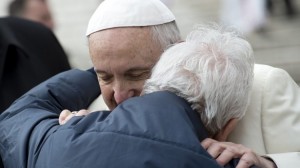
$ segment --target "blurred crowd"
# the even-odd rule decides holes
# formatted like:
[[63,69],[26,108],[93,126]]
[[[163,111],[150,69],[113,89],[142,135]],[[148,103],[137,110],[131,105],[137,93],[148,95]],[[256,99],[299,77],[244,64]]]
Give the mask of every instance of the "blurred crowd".
[[268,17],[272,17],[275,13],[275,9],[279,9],[283,11],[288,19],[296,17],[297,10],[293,0],[282,0],[282,2],[273,0],[226,0],[221,3],[220,22],[226,25],[237,27],[242,33],[248,34],[252,32],[264,30],[268,21]]

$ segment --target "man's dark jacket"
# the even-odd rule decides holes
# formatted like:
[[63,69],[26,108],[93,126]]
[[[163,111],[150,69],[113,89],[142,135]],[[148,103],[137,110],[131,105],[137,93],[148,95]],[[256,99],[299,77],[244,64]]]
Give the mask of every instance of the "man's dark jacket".
[[0,150],[5,167],[10,168],[18,167],[55,168],[135,168],[153,168],[157,167],[166,168],[200,168],[216,168],[220,167],[201,146],[200,141],[207,136],[196,112],[192,110],[189,104],[183,99],[170,92],[158,92],[130,99],[124,102],[111,112],[105,111],[92,113],[84,117],[74,117],[63,126],[58,125],[58,115],[64,109],[77,110],[87,108],[92,101],[100,94],[98,83],[93,73],[88,71],[70,70],[54,77],[34,88],[19,99],[0,116]]

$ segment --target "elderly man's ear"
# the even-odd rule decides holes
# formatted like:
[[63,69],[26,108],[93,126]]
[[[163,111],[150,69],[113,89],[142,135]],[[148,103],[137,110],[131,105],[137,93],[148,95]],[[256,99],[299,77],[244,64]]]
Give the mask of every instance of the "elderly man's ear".
[[233,118],[229,120],[226,124],[221,130],[220,132],[213,136],[213,140],[214,139],[218,141],[226,141],[227,139],[227,138],[234,129],[236,126],[238,122],[238,119],[237,118]]

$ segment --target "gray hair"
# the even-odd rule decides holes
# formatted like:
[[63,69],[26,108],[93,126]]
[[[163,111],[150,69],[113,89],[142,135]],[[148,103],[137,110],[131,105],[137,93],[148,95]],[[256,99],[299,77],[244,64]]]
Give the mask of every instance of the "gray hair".
[[156,43],[160,44],[160,46],[164,51],[169,46],[174,44],[182,40],[180,34],[180,32],[175,21],[174,21],[167,23],[158,25],[150,26],[150,30],[152,34],[153,39]]
[[201,119],[210,135],[214,135],[220,131],[230,119],[235,118],[239,119],[244,116],[249,99],[250,91],[253,81],[253,74],[254,60],[252,46],[245,40],[234,30],[221,27],[215,24],[213,25],[206,25],[199,26],[189,34],[185,42],[180,43],[173,46],[164,52],[160,59],[153,69],[151,77],[145,83],[143,93],[148,93],[165,90],[170,91],[185,99],[190,103],[192,108],[200,114]]

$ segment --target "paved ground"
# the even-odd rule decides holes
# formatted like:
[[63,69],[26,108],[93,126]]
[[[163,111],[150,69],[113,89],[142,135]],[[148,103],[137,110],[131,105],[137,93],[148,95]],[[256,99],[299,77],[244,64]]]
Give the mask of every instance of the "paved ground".
[[[287,19],[283,13],[281,0],[273,0],[276,2],[275,15],[269,18],[265,33],[254,33],[249,35],[248,38],[250,42],[253,46],[255,51],[256,62],[271,65],[282,68],[288,71],[295,80],[299,83],[300,81],[300,0],[294,0],[296,6],[299,10],[299,16],[292,19]],[[87,23],[89,18],[98,5],[103,0],[49,0],[56,22],[56,34],[68,53],[73,67],[84,69],[91,67],[86,40],[84,35]],[[191,30],[194,24],[209,21],[218,21],[219,16],[220,2],[223,0],[175,0],[169,5],[177,18],[178,25],[182,33],[183,37]],[[0,16],[5,16],[7,3],[11,0],[0,0]],[[172,2],[172,0],[163,0],[168,1]]]

